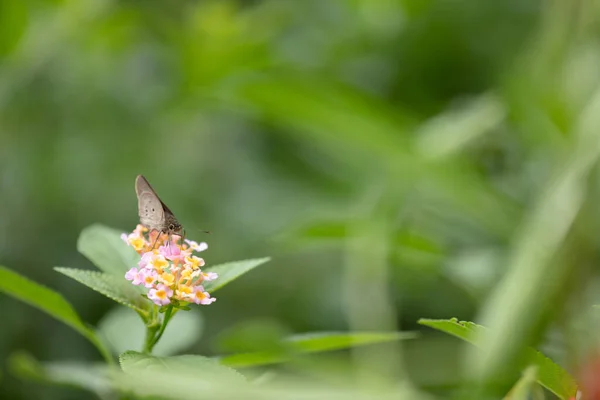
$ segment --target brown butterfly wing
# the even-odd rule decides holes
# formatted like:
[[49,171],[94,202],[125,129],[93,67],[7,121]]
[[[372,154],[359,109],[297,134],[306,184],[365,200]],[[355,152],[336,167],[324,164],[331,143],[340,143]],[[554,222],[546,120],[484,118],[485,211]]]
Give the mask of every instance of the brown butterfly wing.
[[171,225],[175,226],[175,229],[172,231],[175,233],[179,232],[181,230],[181,226],[179,222],[170,209],[161,201],[161,204],[163,208],[165,222],[165,226],[168,227]]
[[165,218],[165,210],[172,215],[170,211],[162,202],[147,180],[142,175],[138,175],[136,179],[135,186],[138,202],[138,214],[140,218],[140,223],[151,230],[156,230],[164,232],[167,230],[168,223]]

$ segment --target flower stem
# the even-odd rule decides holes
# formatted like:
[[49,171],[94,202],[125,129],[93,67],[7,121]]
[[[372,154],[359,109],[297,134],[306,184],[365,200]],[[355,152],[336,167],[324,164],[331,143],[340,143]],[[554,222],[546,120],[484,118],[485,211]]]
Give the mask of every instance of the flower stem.
[[154,338],[159,327],[159,322],[157,318],[157,307],[155,306],[150,310],[150,314],[148,319],[144,319],[146,326],[146,332],[144,344],[142,352],[150,354],[152,350],[153,346]]
[[154,341],[155,335],[159,327],[155,322],[150,325],[147,326],[146,335],[143,350],[144,353],[146,353],[150,354],[154,345]]
[[[148,347],[148,352],[150,353],[155,345],[159,341],[162,336],[167,325],[173,314],[173,306],[169,306],[166,310],[163,319],[162,323],[159,330],[155,336],[154,334],[156,331],[156,327],[152,333],[152,339],[150,339],[150,343],[144,347]],[[149,340],[147,336],[147,342]]]

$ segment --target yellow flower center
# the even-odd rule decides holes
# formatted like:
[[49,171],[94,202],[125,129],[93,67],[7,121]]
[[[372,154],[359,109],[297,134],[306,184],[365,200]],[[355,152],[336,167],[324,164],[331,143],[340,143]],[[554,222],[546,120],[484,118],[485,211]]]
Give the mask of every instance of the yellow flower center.
[[163,268],[167,267],[169,265],[168,261],[161,257],[162,258],[158,258],[153,261],[152,264],[157,271],[162,272]]
[[174,283],[175,277],[173,274],[166,272],[161,275],[161,278],[164,284],[168,286],[170,286]]
[[145,275],[144,282],[147,284],[152,284],[154,282],[155,278],[153,276],[147,275],[146,277]]
[[144,240],[142,237],[138,237],[130,240],[130,243],[132,246],[136,251],[140,251],[143,249],[145,241]]
[[197,269],[204,265],[204,260],[201,258],[195,256],[189,257],[189,256],[185,258],[186,263],[192,267],[193,269]]
[[192,292],[192,288],[188,286],[184,285],[179,285],[177,291],[177,296],[182,300],[188,297]]
[[199,290],[197,292],[196,290],[195,296],[197,299],[202,300],[206,298],[207,297],[204,292],[203,292]]

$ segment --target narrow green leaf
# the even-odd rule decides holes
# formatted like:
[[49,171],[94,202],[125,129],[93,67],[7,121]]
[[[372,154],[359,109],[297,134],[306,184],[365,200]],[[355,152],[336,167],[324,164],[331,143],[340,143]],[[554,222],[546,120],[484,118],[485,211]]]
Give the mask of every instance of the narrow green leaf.
[[299,240],[308,242],[317,241],[328,241],[339,242],[347,238],[349,233],[348,230],[347,221],[343,220],[321,220],[317,221],[306,221],[297,227],[282,235],[281,240],[287,240],[291,242],[297,241]]
[[418,335],[414,332],[365,332],[361,333],[327,332],[312,333],[295,335],[285,340],[296,350],[305,353],[311,353],[336,350],[352,347],[408,339],[413,339]]
[[524,371],[523,375],[512,388],[504,399],[505,400],[526,400],[530,399],[530,395],[534,388],[539,388],[540,387],[535,385],[537,378],[537,369],[535,366],[531,366]]
[[104,272],[113,275],[121,277],[128,270],[132,267],[137,265],[140,257],[133,248],[124,243],[120,238],[121,232],[111,228],[98,224],[94,224],[84,229],[80,235],[77,246],[78,251],[91,261],[97,267]]
[[91,329],[86,326],[82,321],[71,305],[58,293],[34,282],[4,267],[0,266],[0,290],[8,295],[24,302],[44,312],[71,327],[91,341],[109,362],[112,360],[109,353],[102,343]]
[[353,333],[322,332],[324,333],[314,333],[294,335],[282,341],[280,350],[261,351],[224,356],[220,358],[222,364],[234,367],[244,367],[264,365],[284,362],[290,360],[294,355],[314,353],[344,349],[358,346],[388,342],[398,340],[411,339],[416,337],[416,333],[410,332],[375,332]]
[[226,330],[220,333],[216,342],[218,351],[229,354],[254,352],[258,351],[262,352],[270,350],[280,350],[282,347],[281,343],[292,333],[286,327],[274,319],[262,318],[260,319],[251,319],[234,324]]
[[81,320],[71,305],[58,293],[50,289],[36,283],[4,267],[0,267],[0,290],[13,297],[45,312],[60,321],[68,325],[86,336],[88,329]]
[[350,86],[326,80],[318,81],[304,77],[287,75],[287,76],[271,76],[262,80],[253,80],[240,87],[239,96],[277,123],[293,128],[286,131],[330,151],[336,157],[342,156],[351,157],[355,163],[354,154],[361,154],[370,157],[374,154],[378,155],[378,161],[390,161],[395,164],[414,158],[407,152],[408,146],[406,133],[413,125],[412,118],[402,115],[377,99],[354,89]]
[[[571,255],[580,253],[570,238],[578,228],[578,220],[587,218],[585,211],[590,188],[589,181],[600,159],[600,136],[596,133],[600,122],[600,88],[596,87],[587,104],[567,128],[569,140],[569,151],[548,169],[553,172],[539,184],[539,194],[513,235],[513,245],[506,258],[506,272],[482,306],[480,313],[482,322],[491,328],[486,334],[482,346],[483,351],[471,351],[467,353],[467,376],[485,382],[493,379],[519,356],[518,352],[528,334],[533,331],[539,316],[539,311],[550,305],[553,294],[566,290],[565,282],[572,262]],[[558,282],[551,290],[547,287],[547,282]],[[494,214],[504,216],[495,210]]]
[[[314,221],[306,221],[294,228],[280,235],[277,240],[284,243],[290,247],[303,247],[309,245],[343,245],[350,237],[357,233],[348,229],[348,221],[324,220],[316,220]],[[436,242],[425,234],[417,232],[404,230],[399,230],[394,234],[392,243],[396,251],[404,257],[408,256],[435,257],[439,256],[443,251]]]
[[107,371],[108,371],[106,364],[93,364],[77,362],[59,362],[41,363],[28,354],[23,352],[13,353],[9,359],[9,365],[14,375],[33,380],[83,389],[96,393],[101,398],[110,398],[112,391]]
[[217,273],[219,277],[214,281],[206,282],[203,287],[210,293],[212,293],[251,270],[269,261],[271,257],[267,257],[263,258],[246,260],[226,263],[206,268],[206,272],[213,272]]
[[146,371],[161,372],[170,375],[172,374],[181,378],[190,379],[196,382],[200,382],[214,384],[226,382],[232,384],[238,385],[247,383],[245,377],[233,369],[220,364],[217,360],[197,355],[184,355],[169,357],[159,357],[132,351],[129,351],[122,354],[119,359],[122,370],[127,373],[136,374]]
[[417,133],[417,147],[421,154],[428,158],[442,158],[454,155],[476,139],[490,131],[501,123],[505,117],[506,113],[505,107],[497,97],[491,94],[487,93],[472,100],[460,109],[452,109],[434,117],[418,128]]
[[[524,366],[531,365],[537,367],[537,382],[555,394],[560,398],[566,400],[571,397],[575,397],[577,390],[577,385],[574,379],[561,367],[535,349],[529,347],[524,350],[523,357]],[[468,342],[476,346],[480,345],[478,338],[486,328],[472,322],[464,321],[459,321],[455,318],[445,320],[419,319],[419,324],[433,328],[449,334]]]
[[115,301],[133,309],[140,313],[147,314],[152,307],[151,303],[140,296],[142,292],[135,286],[126,281],[124,277],[120,279],[115,276],[96,271],[85,270],[62,267],[55,267],[54,269],[59,272],[98,292]]

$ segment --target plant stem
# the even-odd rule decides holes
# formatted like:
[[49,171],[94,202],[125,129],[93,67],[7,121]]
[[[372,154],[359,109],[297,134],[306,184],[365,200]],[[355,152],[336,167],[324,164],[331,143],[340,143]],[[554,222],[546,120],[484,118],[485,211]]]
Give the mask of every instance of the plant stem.
[[159,322],[158,324],[157,317],[156,307],[155,305],[151,311],[149,320],[145,321],[146,323],[146,333],[144,345],[142,351],[145,353],[151,353],[154,343],[155,335],[159,327]]
[[[163,321],[160,327],[160,329],[156,335],[157,336],[152,335],[153,338],[150,343],[148,347],[148,352],[150,353],[155,345],[159,341],[162,336],[167,325],[172,316],[173,306],[169,306],[165,312],[163,319]],[[155,329],[153,333],[156,331]],[[148,338],[147,336],[147,340],[148,342]]]
[[147,326],[146,335],[143,350],[144,353],[151,353],[152,349],[154,345],[154,338],[157,331],[159,327],[156,323],[152,323],[152,324]]

